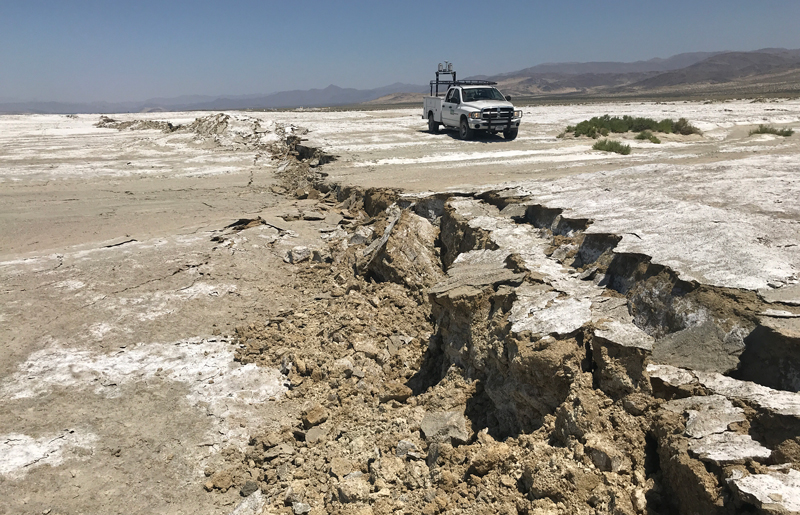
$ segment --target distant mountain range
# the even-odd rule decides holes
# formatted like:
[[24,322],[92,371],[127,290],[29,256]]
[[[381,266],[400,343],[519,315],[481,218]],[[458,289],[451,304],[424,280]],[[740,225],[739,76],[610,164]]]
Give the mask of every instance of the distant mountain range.
[[[693,95],[736,94],[744,95],[763,94],[800,94],[800,50],[770,48],[749,52],[700,52],[679,54],[665,59],[657,58],[644,61],[628,62],[548,63],[494,76],[479,75],[463,78],[495,80],[504,93],[528,99],[547,98],[569,98],[657,96],[675,97]],[[218,97],[190,95],[172,98],[155,98],[140,102],[122,102],[118,103],[0,102],[0,113],[52,113],[56,114],[211,110],[264,109],[303,107],[323,107],[360,104],[394,104],[416,102],[430,89],[425,85],[396,83],[384,87],[362,90],[331,85],[323,89],[285,91],[264,95],[222,96]]]
[[[667,58],[656,58],[645,61],[627,62],[546,63],[514,72],[492,76],[491,80],[498,80],[547,74],[564,75],[599,74],[614,74],[660,72],[675,70],[683,68],[724,52],[696,52],[694,53],[683,53]],[[481,79],[488,79],[487,75],[469,78]]]
[[155,98],[140,102],[123,102],[115,103],[99,102],[89,103],[29,102],[0,103],[0,113],[8,114],[29,113],[71,114],[76,113],[103,113],[214,110],[265,109],[303,107],[316,107],[359,104],[390,94],[400,92],[423,93],[429,89],[425,86],[397,83],[386,86],[367,90],[344,88],[333,85],[320,89],[285,91],[264,95],[224,96],[219,97],[207,96],[184,96],[172,98]]
[[510,73],[486,77],[497,82],[504,93],[525,98],[537,98],[558,96],[591,97],[669,96],[728,94],[800,94],[800,50],[774,49],[764,49],[751,52],[705,52],[681,54],[665,59],[656,59],[631,63],[568,63],[546,64]]

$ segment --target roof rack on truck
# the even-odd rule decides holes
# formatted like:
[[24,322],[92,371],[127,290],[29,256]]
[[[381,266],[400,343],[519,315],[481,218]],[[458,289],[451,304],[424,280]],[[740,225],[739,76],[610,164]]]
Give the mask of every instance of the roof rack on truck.
[[[431,96],[439,96],[440,85],[443,88],[441,93],[445,93],[448,90],[450,86],[459,85],[496,85],[497,83],[493,81],[481,80],[464,80],[458,81],[456,77],[456,71],[453,70],[452,63],[445,61],[444,64],[439,63],[435,80],[430,81]],[[439,75],[450,75],[451,80],[441,80]]]

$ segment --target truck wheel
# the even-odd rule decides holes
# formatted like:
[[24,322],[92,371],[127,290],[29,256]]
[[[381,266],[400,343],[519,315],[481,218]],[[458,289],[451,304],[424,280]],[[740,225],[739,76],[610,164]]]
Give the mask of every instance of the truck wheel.
[[428,116],[428,128],[430,133],[437,134],[439,131],[439,123],[434,121],[433,113],[429,113]]
[[468,122],[466,118],[462,118],[459,128],[459,138],[462,140],[467,140],[472,139],[474,132],[469,126]]
[[518,129],[514,128],[516,129],[511,129],[503,131],[503,135],[506,140],[513,140],[517,137],[518,133]]

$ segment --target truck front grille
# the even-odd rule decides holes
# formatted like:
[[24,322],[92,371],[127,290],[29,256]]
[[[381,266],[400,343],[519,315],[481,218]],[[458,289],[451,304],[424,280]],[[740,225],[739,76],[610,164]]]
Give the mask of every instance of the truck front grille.
[[499,108],[489,108],[482,110],[482,119],[487,120],[502,119],[506,119],[513,115],[513,108],[505,107]]

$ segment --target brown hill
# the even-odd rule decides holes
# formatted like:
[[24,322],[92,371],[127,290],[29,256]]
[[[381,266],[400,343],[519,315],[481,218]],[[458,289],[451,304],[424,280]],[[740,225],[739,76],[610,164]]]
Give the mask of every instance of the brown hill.
[[[556,98],[661,97],[735,95],[746,96],[800,94],[800,50],[774,49],[763,49],[751,52],[714,52],[681,54],[665,59],[656,59],[631,63],[604,62],[586,63],[550,63],[500,75],[470,77],[497,81],[500,89],[518,100]],[[397,93],[371,101],[370,104],[389,104],[412,103],[421,96]]]
[[655,88],[688,84],[713,83],[725,83],[748,77],[763,76],[795,70],[800,68],[800,55],[791,52],[779,53],[745,52],[731,52],[714,56],[695,64],[679,70],[668,72],[634,83],[630,87],[639,88]]
[[385,95],[376,99],[365,102],[362,104],[371,105],[384,105],[413,104],[422,103],[423,97],[428,93],[392,93],[394,94]]
[[[733,52],[715,53],[704,56],[697,54],[687,54],[679,60],[664,60],[673,63],[690,62],[693,58],[704,57],[682,68],[665,71],[652,70],[653,64],[649,61],[634,63],[585,63],[558,65],[542,65],[517,72],[492,77],[504,93],[523,98],[572,97],[578,98],[643,96],[724,95],[800,94],[800,50],[764,49],[752,52]],[[620,70],[625,68],[620,64],[629,64],[628,69],[637,70],[622,73],[602,70]]]
[[[724,52],[695,52],[679,54],[668,58],[656,58],[645,61],[627,62],[591,62],[547,63],[517,71],[494,76],[494,80],[501,80],[505,78],[522,77],[527,77],[539,75],[576,75],[599,74],[618,74],[664,72],[683,68]],[[473,78],[486,78],[485,75]]]

